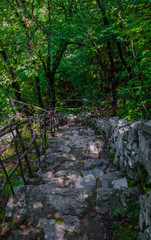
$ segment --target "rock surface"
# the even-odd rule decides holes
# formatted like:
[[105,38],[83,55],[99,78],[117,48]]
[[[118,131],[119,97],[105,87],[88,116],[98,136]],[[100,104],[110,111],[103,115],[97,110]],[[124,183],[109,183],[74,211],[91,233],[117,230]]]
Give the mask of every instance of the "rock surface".
[[[11,220],[15,213],[28,222],[27,229],[12,231],[8,239],[9,240],[37,239],[56,240],[109,240],[114,239],[114,229],[113,225],[114,219],[114,210],[118,208],[122,210],[126,203],[127,196],[133,198],[137,198],[136,191],[128,187],[127,180],[122,176],[121,172],[116,170],[107,158],[106,144],[102,135],[96,136],[94,131],[89,127],[84,127],[79,124],[72,126],[65,125],[55,136],[48,139],[48,148],[45,156],[41,156],[41,169],[38,173],[42,180],[42,183],[38,185],[19,186],[14,189],[18,199],[16,203],[11,196],[9,200],[6,211],[6,219]],[[118,122],[116,118],[113,125],[119,124],[119,127],[126,127],[126,122]],[[106,129],[107,134],[110,135],[110,129]],[[66,118],[61,121],[64,122]]]
[[[151,184],[151,120],[140,119],[139,121],[132,120],[129,122],[122,120],[117,117],[107,118],[92,118],[90,115],[86,118],[81,119],[82,122],[92,126],[99,131],[105,133],[108,139],[109,146],[110,148],[110,152],[114,154],[114,158],[113,163],[120,168],[122,172],[126,172],[129,178],[135,180],[135,182],[141,182],[142,186],[144,192],[148,192],[149,196],[148,198],[144,195],[140,196],[140,205],[141,207],[139,223],[141,231],[139,235],[139,240],[151,240],[151,208],[148,202],[151,201],[151,193],[149,194]],[[125,180],[120,181],[116,180],[117,185],[115,185],[116,188],[121,184],[126,187],[126,184]]]

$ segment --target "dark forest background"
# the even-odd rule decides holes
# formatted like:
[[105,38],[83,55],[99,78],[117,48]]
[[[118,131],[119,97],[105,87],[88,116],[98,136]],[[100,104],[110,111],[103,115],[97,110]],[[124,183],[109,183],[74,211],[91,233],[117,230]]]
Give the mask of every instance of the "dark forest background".
[[[99,105],[107,115],[117,115],[128,120],[132,119],[146,118],[150,118],[151,112],[151,1],[143,0],[102,0],[11,0],[5,0],[0,2],[0,21],[1,25],[0,38],[0,116],[1,120],[12,115],[14,111],[10,102],[9,95],[14,99],[20,101],[47,109],[61,108],[66,107],[81,107],[82,102],[77,101],[84,98]],[[15,102],[16,108],[20,111],[21,106]],[[94,104],[89,103],[89,107],[94,107]]]

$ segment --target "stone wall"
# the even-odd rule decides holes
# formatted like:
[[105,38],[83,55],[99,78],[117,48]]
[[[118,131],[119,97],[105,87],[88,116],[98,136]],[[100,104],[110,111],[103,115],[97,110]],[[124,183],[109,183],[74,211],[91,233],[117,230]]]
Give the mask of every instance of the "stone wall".
[[[143,190],[146,191],[148,186],[151,187],[151,120],[145,120],[141,119],[138,121],[133,121],[128,122],[124,120],[120,120],[118,117],[108,118],[100,119],[102,118],[94,118],[90,116],[82,120],[94,126],[96,130],[99,130],[105,133],[108,139],[110,151],[112,153],[114,153],[114,158],[113,163],[121,169],[121,171],[125,172],[130,179],[134,179],[136,183],[141,182]],[[151,240],[151,191],[146,195],[140,195],[140,205],[141,209],[139,219],[140,232],[138,240]]]
[[120,167],[121,170],[126,172],[129,178],[139,180],[141,172],[141,167],[144,167],[148,175],[148,177],[151,181],[151,120],[147,121],[142,119],[138,121],[132,121],[128,122],[124,120],[121,120],[117,117],[107,119],[93,118],[88,117],[91,123],[95,128],[105,132],[109,142],[110,152],[115,153],[114,164]]
[[[90,113],[86,114],[79,114],[78,116],[63,114],[58,115],[59,119],[62,124],[74,121],[79,122],[83,122],[84,124],[93,126],[97,131],[101,131],[105,133],[108,140],[109,145],[110,153],[114,155],[113,163],[121,169],[121,171],[125,172],[129,178],[135,182],[136,184],[140,182],[144,191],[150,188],[151,190],[151,120],[147,120],[141,119],[138,121],[131,120],[129,123],[128,121],[119,119],[118,117],[106,118],[93,117]],[[147,195],[140,195],[140,206],[141,208],[139,216],[139,221],[140,231],[139,235],[138,240],[151,240],[151,191],[149,191]]]

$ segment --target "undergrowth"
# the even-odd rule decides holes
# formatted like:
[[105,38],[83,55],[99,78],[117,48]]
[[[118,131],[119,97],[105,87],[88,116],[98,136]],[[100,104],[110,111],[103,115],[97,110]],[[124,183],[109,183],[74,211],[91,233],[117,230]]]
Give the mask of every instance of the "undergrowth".
[[139,216],[140,206],[138,202],[130,201],[127,205],[125,211],[125,215],[124,217],[120,215],[120,209],[115,209],[114,213],[115,217],[116,215],[118,220],[115,222],[114,223],[115,232],[114,233],[114,240],[137,240],[138,235],[139,231],[139,227],[138,224],[139,220]]

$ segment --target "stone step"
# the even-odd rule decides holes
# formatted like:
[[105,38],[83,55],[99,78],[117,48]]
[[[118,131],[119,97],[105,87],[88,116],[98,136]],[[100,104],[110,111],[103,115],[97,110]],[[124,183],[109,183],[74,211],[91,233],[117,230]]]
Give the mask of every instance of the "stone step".
[[[16,203],[11,196],[6,207],[6,220],[12,220],[16,215],[21,219],[27,219],[26,229],[12,230],[8,240],[27,240],[31,239],[62,240],[105,240],[103,239],[111,240],[113,236],[113,226],[114,216],[113,211],[117,208],[121,209],[125,206],[127,197],[136,198],[138,193],[137,189],[132,189],[128,187],[126,178],[123,178],[121,172],[113,168],[108,158],[100,158],[101,154],[103,155],[106,148],[106,143],[96,136],[92,129],[81,126],[73,126],[70,128],[66,126],[59,132],[55,136],[48,139],[48,148],[45,155],[40,158],[41,168],[38,174],[44,184],[34,185],[19,186],[14,189],[18,199]],[[37,164],[35,160],[35,165]]]

